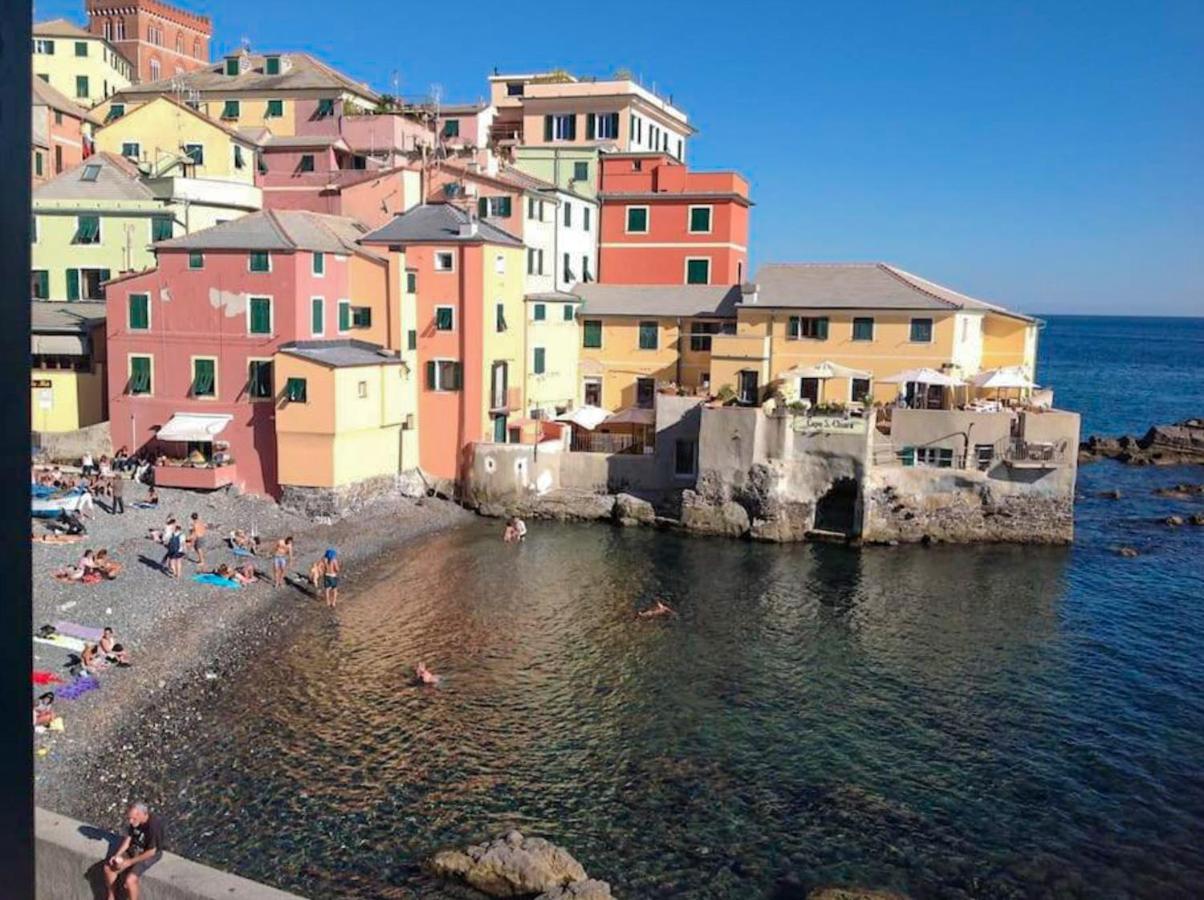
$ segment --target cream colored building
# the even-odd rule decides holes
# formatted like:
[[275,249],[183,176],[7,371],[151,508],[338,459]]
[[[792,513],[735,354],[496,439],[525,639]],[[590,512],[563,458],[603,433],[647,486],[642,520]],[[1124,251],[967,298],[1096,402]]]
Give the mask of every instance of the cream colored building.
[[63,19],[56,19],[33,25],[33,76],[41,78],[69,98],[86,107],[92,107],[129,86],[134,80],[133,67],[110,42]]

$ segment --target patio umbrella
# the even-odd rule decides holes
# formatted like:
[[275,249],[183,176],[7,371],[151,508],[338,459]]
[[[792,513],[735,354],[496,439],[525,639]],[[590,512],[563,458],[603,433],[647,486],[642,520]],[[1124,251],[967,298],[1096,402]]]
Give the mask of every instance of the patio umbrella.
[[911,369],[893,375],[878,379],[878,383],[898,384],[914,383],[947,387],[955,387],[964,386],[965,382],[942,372],[926,367]]
[[647,408],[632,406],[613,414],[604,420],[605,425],[633,425],[650,426],[655,425],[655,410]]
[[554,421],[566,422],[590,431],[594,429],[610,416],[611,412],[600,407],[589,405],[584,405],[556,417]]
[[780,377],[784,379],[815,379],[823,381],[835,378],[864,379],[868,380],[872,378],[872,373],[847,367],[831,361],[824,361],[808,366],[796,366],[782,373]]
[[976,387],[987,389],[993,388],[1000,389],[1030,389],[1037,386],[1026,374],[1020,366],[1009,366],[983,371],[972,377],[970,381]]

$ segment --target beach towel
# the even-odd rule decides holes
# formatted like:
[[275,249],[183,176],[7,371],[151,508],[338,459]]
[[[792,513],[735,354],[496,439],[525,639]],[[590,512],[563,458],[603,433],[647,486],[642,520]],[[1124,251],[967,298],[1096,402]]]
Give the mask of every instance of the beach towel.
[[137,501],[131,504],[134,508],[143,509],[157,509],[159,508],[158,504],[153,504],[142,501]]
[[56,621],[54,624],[55,631],[60,634],[90,641],[99,641],[102,635],[102,629],[97,627],[91,627],[68,621]]
[[82,652],[86,643],[83,640],[59,634],[55,634],[48,637],[34,637],[33,641],[45,644],[76,652]]
[[90,675],[83,675],[61,688],[56,693],[56,698],[70,700],[75,699],[87,692],[100,688],[100,682],[94,677]]
[[237,556],[244,557],[250,557],[254,555],[253,553],[245,549],[238,547],[232,547],[231,549],[233,553]]
[[196,582],[215,586],[228,589],[236,589],[241,588],[239,584],[233,580],[222,577],[212,573],[193,574],[193,580]]
[[32,683],[35,685],[46,685],[63,683],[64,679],[50,671],[46,670],[32,670]]

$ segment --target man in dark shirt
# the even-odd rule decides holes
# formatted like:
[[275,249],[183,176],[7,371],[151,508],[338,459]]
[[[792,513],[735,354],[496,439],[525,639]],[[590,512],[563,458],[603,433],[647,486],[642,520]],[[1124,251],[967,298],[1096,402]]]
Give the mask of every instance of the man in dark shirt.
[[125,896],[130,900],[139,900],[140,878],[162,856],[163,828],[160,818],[150,813],[146,804],[139,802],[131,805],[127,811],[128,832],[126,836],[113,855],[105,862],[104,873],[107,890],[106,900],[116,900],[119,883],[124,882]]
[[124,514],[125,510],[123,498],[124,492],[124,483],[125,479],[118,473],[111,480],[111,485],[112,503],[111,508],[112,514]]

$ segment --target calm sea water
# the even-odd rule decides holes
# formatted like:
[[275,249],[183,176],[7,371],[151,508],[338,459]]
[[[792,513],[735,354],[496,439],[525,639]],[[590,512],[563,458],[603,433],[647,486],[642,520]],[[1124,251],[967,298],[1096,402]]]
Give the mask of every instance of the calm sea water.
[[[333,620],[314,605],[283,646],[209,686],[202,722],[176,720],[144,755],[131,793],[149,795],[167,813],[176,850],[315,897],[464,897],[423,875],[415,863],[442,846],[481,839],[514,825],[564,844],[622,897],[801,898],[800,885],[839,883],[898,888],[917,897],[1192,897],[1204,882],[1204,528],[1167,529],[1156,520],[1172,512],[1204,511],[1204,502],[1155,498],[1155,486],[1204,478],[1204,469],[1134,469],[1109,463],[1083,468],[1074,548],[771,546],[604,527],[535,525],[525,546],[503,546],[493,522],[431,537],[353,578],[356,595]],[[1101,370],[1141,371],[1146,363],[1126,360],[1133,324],[1052,319],[1043,343],[1043,377],[1063,401],[1119,386]],[[1091,406],[1100,431],[1137,431],[1153,420],[1203,413],[1182,386],[1200,374],[1167,371],[1178,405],[1158,396],[1150,373],[1130,392],[1160,406],[1156,416]],[[1136,326],[1199,358],[1201,325],[1141,322]],[[408,672],[420,658],[447,678],[438,689],[411,687]],[[680,611],[671,621],[637,621],[634,611],[659,597]],[[1115,555],[1121,543],[1143,550],[1136,560]],[[1122,500],[1098,497],[1115,485]]]

